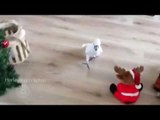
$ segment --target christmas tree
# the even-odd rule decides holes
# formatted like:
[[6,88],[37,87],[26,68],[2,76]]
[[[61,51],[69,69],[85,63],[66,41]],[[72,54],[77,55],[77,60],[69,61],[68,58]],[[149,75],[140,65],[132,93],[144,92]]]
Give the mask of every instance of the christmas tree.
[[7,89],[20,86],[22,84],[18,82],[17,81],[19,77],[19,76],[16,72],[13,65],[11,65],[9,61],[10,50],[11,49],[7,48],[9,44],[9,41],[5,39],[5,35],[4,31],[0,29],[0,95],[2,95],[6,93]]

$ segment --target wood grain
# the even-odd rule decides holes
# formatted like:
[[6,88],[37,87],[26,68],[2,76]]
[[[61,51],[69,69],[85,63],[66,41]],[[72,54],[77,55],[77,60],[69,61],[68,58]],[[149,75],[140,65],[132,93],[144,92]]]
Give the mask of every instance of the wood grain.
[[[6,95],[0,97],[1,104],[75,104],[93,104],[122,105],[119,101],[115,99],[109,90],[109,85],[113,82],[118,84],[119,80],[116,77],[113,69],[114,65],[119,65],[129,69],[138,65],[144,65],[145,69],[141,78],[144,85],[144,88],[139,99],[135,105],[142,104],[147,105],[160,104],[160,99],[156,99],[156,92],[152,89],[152,85],[155,81],[160,71],[160,20],[154,20],[152,16],[114,16],[110,15],[102,16],[94,15],[96,16],[76,16],[66,15],[60,16],[56,15],[44,16],[15,16],[11,16],[0,16],[0,20],[13,19],[17,20],[23,26],[26,31],[26,37],[30,45],[31,50],[31,54],[28,60],[21,64],[16,65],[16,69],[20,76],[20,80],[23,84],[22,87],[14,89],[8,91]],[[96,61],[91,63],[91,71],[87,70],[86,66],[81,63],[85,61],[84,50],[80,47],[84,43],[90,42],[99,37],[102,42],[103,53]]]

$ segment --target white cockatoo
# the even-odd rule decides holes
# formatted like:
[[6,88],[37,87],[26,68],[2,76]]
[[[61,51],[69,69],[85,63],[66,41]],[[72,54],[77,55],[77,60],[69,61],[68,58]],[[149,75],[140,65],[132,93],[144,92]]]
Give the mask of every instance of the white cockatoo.
[[94,59],[99,56],[100,56],[100,55],[103,51],[101,45],[101,40],[98,38],[92,43],[83,44],[82,47],[85,47],[86,61],[85,65],[86,63],[89,70],[90,69],[89,64],[89,62],[93,59]]

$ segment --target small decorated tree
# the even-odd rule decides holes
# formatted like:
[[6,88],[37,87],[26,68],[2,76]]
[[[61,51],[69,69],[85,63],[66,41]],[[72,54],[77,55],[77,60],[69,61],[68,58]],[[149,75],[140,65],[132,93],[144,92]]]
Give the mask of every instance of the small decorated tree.
[[2,95],[6,93],[7,89],[20,86],[22,84],[18,82],[17,81],[19,77],[19,76],[16,72],[13,65],[10,64],[9,59],[10,53],[10,49],[8,48],[9,44],[9,41],[5,39],[5,35],[4,31],[0,29],[0,95]]

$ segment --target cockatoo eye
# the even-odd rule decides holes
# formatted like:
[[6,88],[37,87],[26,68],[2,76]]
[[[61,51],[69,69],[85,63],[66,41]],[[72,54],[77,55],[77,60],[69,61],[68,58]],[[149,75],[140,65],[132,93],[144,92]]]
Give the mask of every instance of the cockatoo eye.
[[94,46],[95,51],[97,51],[99,46],[97,45]]

